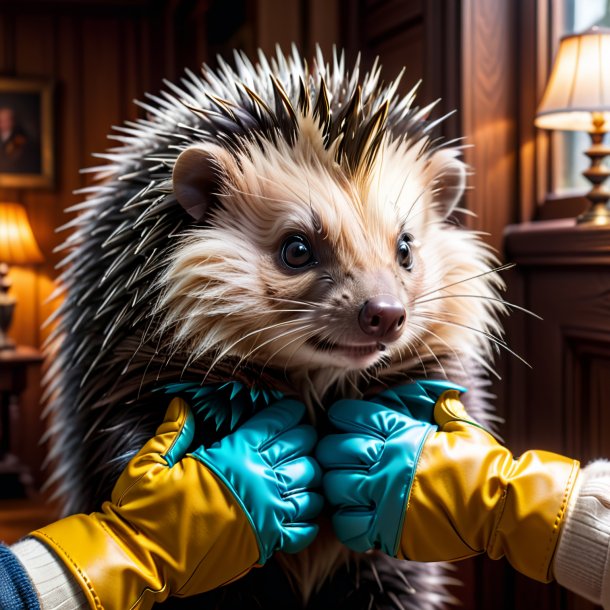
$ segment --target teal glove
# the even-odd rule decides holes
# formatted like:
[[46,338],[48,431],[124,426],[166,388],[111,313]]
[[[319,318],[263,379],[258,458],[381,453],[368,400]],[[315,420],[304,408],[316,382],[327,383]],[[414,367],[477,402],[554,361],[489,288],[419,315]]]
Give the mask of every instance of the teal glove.
[[[293,400],[282,399],[273,405],[262,410],[234,432],[208,449],[200,447],[190,455],[203,463],[220,478],[237,499],[248,518],[256,535],[262,564],[278,549],[295,554],[313,542],[319,527],[309,522],[322,511],[323,496],[310,490],[321,485],[322,473],[316,461],[308,455],[313,451],[317,438],[314,428],[308,425],[298,425],[306,412],[303,404]],[[171,464],[173,452],[178,456],[182,453],[179,440],[165,457]]]
[[317,447],[316,456],[322,467],[327,471],[323,479],[324,492],[331,505],[336,508],[333,518],[333,526],[338,539],[351,549],[360,552],[375,548],[395,557],[397,552],[408,498],[421,450],[430,432],[437,428],[432,424],[435,401],[445,390],[459,388],[447,382],[431,382],[421,381],[383,392],[370,400],[340,400],[329,409],[329,419],[343,434],[330,435],[322,439]]

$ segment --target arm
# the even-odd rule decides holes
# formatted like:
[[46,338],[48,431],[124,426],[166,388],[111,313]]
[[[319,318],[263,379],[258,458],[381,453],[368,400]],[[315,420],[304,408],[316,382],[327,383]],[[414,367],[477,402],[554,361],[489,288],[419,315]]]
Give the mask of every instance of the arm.
[[369,401],[343,400],[330,407],[329,418],[342,433],[323,438],[317,449],[318,460],[325,469],[324,488],[330,502],[336,509],[333,521],[336,534],[347,546],[358,551],[377,548],[393,556],[420,561],[456,560],[484,552],[495,559],[505,555],[514,567],[528,576],[543,581],[553,579],[552,562],[579,471],[578,463],[565,457],[542,451],[529,451],[517,459],[467,415],[459,399],[460,389],[427,382],[396,389]]
[[597,604],[602,605],[606,610],[610,610],[610,463],[606,461],[597,461],[583,469],[578,482],[579,486],[574,498],[569,507],[559,541],[553,564],[553,574],[559,584]]
[[[158,432],[131,461],[118,480],[110,501],[103,504],[101,511],[90,515],[74,515],[29,534],[45,545],[69,572],[68,581],[76,582],[89,608],[125,610],[131,608],[149,608],[171,595],[189,596],[223,585],[246,573],[256,564],[262,564],[278,549],[295,552],[310,544],[317,532],[317,527],[310,523],[322,507],[322,498],[310,490],[319,484],[321,474],[318,466],[307,454],[313,450],[317,436],[311,427],[298,425],[305,409],[300,403],[284,400],[264,409],[240,428],[209,449],[200,447],[187,454],[187,450],[192,441],[194,421],[188,405],[179,399],[174,399]],[[15,549],[28,565],[34,560],[22,546]],[[29,572],[37,585],[42,585],[33,567]]]
[[27,573],[10,549],[0,544],[0,608],[7,610],[41,610],[37,593]]

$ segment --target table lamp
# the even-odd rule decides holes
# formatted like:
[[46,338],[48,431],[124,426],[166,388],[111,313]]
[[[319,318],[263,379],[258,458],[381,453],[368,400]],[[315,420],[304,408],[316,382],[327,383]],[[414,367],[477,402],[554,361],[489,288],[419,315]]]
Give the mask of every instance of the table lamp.
[[610,210],[607,206],[610,193],[603,185],[610,172],[603,162],[605,156],[610,153],[610,148],[603,144],[605,134],[610,128],[610,28],[593,27],[584,32],[562,37],[551,74],[536,114],[535,125],[540,128],[558,130],[585,131],[590,134],[592,145],[585,153],[591,160],[590,167],[582,173],[594,186],[586,195],[590,202],[589,208],[577,218],[577,222],[601,225],[610,224]]
[[28,220],[25,208],[21,204],[15,203],[0,203],[0,350],[14,349],[15,343],[6,335],[10,326],[17,298],[8,294],[11,283],[8,274],[10,264],[29,264],[42,262],[43,258],[35,239]]

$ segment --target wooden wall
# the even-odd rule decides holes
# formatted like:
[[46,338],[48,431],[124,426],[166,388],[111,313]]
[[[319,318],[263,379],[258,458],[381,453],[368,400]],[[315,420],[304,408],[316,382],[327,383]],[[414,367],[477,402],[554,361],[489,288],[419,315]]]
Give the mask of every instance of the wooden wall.
[[[36,268],[12,268],[13,293],[19,298],[10,335],[20,344],[40,347],[49,331],[41,326],[56,305],[48,301],[57,272],[55,268],[61,257],[54,250],[66,236],[54,230],[69,219],[63,210],[81,199],[73,191],[86,185],[89,178],[79,173],[80,168],[96,164],[90,153],[103,151],[113,144],[106,138],[111,126],[137,116],[138,109],[131,100],[160,89],[163,77],[175,79],[185,65],[195,69],[206,59],[204,2],[156,2],[144,0],[114,1],[4,1],[0,2],[0,75],[14,77],[42,77],[54,82],[54,110],[56,183],[54,188],[33,190],[0,189],[2,199],[22,202],[27,208],[34,232],[46,261]],[[13,437],[14,450],[32,467],[40,481],[40,467],[44,451],[37,443],[43,428],[40,422],[40,371],[34,371],[27,391],[21,402],[21,416]]]
[[[433,116],[439,117],[459,108],[461,79],[460,52],[461,36],[459,26],[462,0],[360,0],[356,2],[343,1],[342,6],[341,35],[349,57],[354,58],[360,52],[365,67],[369,67],[375,58],[379,57],[385,79],[395,78],[404,66],[405,71],[400,90],[405,93],[421,80],[417,101],[420,106],[439,100]],[[439,133],[449,139],[460,135],[461,119],[459,111],[447,119],[439,128]]]
[[[94,151],[103,151],[111,144],[106,137],[112,125],[137,116],[138,110],[131,100],[142,97],[146,91],[158,91],[162,76],[175,77],[178,71],[173,64],[175,38],[174,31],[165,21],[171,4],[175,10],[179,3],[129,2],[22,2],[0,2],[0,75],[19,77],[37,76],[49,79],[54,83],[56,186],[52,189],[27,190],[3,189],[0,194],[4,199],[20,201],[26,205],[36,237],[45,257],[45,263],[35,271],[12,270],[19,302],[11,332],[19,343],[39,346],[47,333],[39,328],[53,305],[40,305],[48,296],[60,256],[52,252],[64,238],[54,230],[67,220],[62,210],[80,199],[72,192],[88,182],[78,170],[95,162],[91,155]],[[194,67],[206,57],[197,49],[189,66]]]

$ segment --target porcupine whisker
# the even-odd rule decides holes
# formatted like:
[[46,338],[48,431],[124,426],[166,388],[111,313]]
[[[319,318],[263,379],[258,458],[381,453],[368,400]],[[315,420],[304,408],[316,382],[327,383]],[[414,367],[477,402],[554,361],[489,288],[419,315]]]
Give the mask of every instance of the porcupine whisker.
[[335,329],[333,329],[328,326],[325,328],[321,328],[317,334],[316,347],[322,346],[325,341],[329,341],[333,343],[340,343],[345,335],[336,336]]
[[422,370],[425,377],[428,377],[428,373],[425,365],[417,348],[418,347],[414,347],[416,357],[417,357],[422,367]]
[[[223,296],[214,296],[207,295],[202,299],[199,298],[199,293],[194,293],[187,295],[192,298],[196,298],[205,302],[209,301],[222,302],[228,305],[234,306],[235,305],[233,301]],[[285,302],[289,302],[295,304],[301,304],[310,308],[304,309],[282,309],[281,312],[286,312],[309,313],[313,311],[314,303],[302,303],[298,301],[285,300]],[[175,318],[176,322],[184,321],[192,315],[190,312],[184,316]],[[225,316],[232,315],[242,312],[244,309],[234,309],[236,310],[224,313]],[[277,310],[269,310],[266,312],[261,313],[277,314]],[[277,301],[281,299],[273,299]]]
[[448,379],[449,377],[445,368],[442,363],[429,346],[426,342],[423,342],[424,347],[426,348],[431,355],[435,362],[436,362],[444,377]]
[[543,320],[540,316],[530,310],[500,298],[485,295],[465,294],[446,294],[422,300],[418,299],[413,300],[414,305],[419,304],[423,304],[438,300],[456,298],[475,298],[485,300],[494,301],[512,309],[520,311],[538,319]]
[[377,373],[387,369],[391,363],[391,358],[389,354],[383,352],[378,360],[374,362],[371,366],[366,369],[370,379],[377,379]]
[[[296,328],[294,328],[274,336],[260,344],[251,349],[247,354],[240,358],[237,366],[239,366],[243,360],[249,358],[257,351],[269,344],[293,333],[302,331],[315,326],[312,322]],[[263,369],[269,361],[275,354],[271,354],[273,355],[267,360],[263,366]]]
[[421,343],[428,351],[436,363],[437,363],[441,370],[445,378],[448,378],[447,374],[443,366],[436,355],[429,346],[426,341],[422,339]]
[[[212,343],[204,349],[193,351],[185,363],[182,370],[183,375],[193,362],[200,358],[213,349],[219,347],[219,341]],[[221,352],[217,358],[210,366],[208,373],[211,371],[212,367],[216,365],[219,360],[227,354]],[[235,345],[247,337],[245,335],[226,349],[230,350]],[[177,343],[174,353],[183,347],[184,343],[181,341]],[[249,334],[256,334],[256,332],[263,332],[270,327],[263,327],[265,328],[258,329]],[[207,373],[205,378],[207,379]]]
[[358,386],[357,381],[360,376],[364,380],[371,379],[370,375],[365,375],[365,371],[359,371],[355,379],[354,379],[352,375],[347,375],[345,379],[349,384],[357,393],[361,394],[362,392]]
[[[286,362],[284,368],[284,373],[286,374],[288,364],[296,351],[309,337],[314,336],[318,329],[314,326],[312,330],[307,331],[307,327],[303,327],[295,330],[300,331],[306,331],[301,334],[295,337],[283,345],[281,345],[279,349],[272,353],[262,366],[261,371],[264,371],[270,361],[285,348],[298,341],[302,341],[296,347],[289,358]],[[285,336],[290,333],[286,333],[280,336]]]
[[448,317],[460,319],[464,318],[464,313],[458,313],[450,311],[445,310],[440,312],[436,312],[429,310],[423,309],[418,312],[419,314],[431,316],[438,315],[444,315]]
[[[216,355],[213,361],[208,367],[207,371],[204,377],[204,382],[206,381],[208,376],[213,370],[232,349],[247,337],[243,336],[238,340],[229,345],[221,345],[222,342],[218,342],[214,347],[216,348]],[[241,357],[234,370],[234,372],[244,359],[244,357]],[[269,328],[258,329],[258,333],[265,332]],[[295,331],[299,329],[295,329]]]
[[447,311],[437,312],[425,311],[418,311],[418,315],[432,321],[445,323],[464,328],[480,334],[483,334],[488,338],[504,345],[509,346],[501,336],[497,336],[485,329],[479,329],[475,327],[443,318],[442,316],[457,318],[462,318],[462,314]]
[[438,323],[439,323],[465,329],[483,336],[490,340],[496,346],[505,350],[509,353],[514,356],[530,368],[532,368],[530,364],[518,354],[509,348],[505,342],[491,333],[483,330],[475,328],[465,324],[433,317],[425,314],[419,314]]
[[490,364],[485,361],[482,357],[475,352],[474,352],[469,355],[481,366],[500,381],[502,379],[500,375],[494,370]]
[[499,272],[507,270],[515,267],[515,263],[505,263],[480,273],[458,281],[450,283],[418,296],[420,300],[421,299],[451,287],[457,285],[483,277],[490,274]]
[[448,342],[428,328],[415,322],[411,321],[410,325],[420,329],[425,332],[431,335],[445,345],[451,352],[456,359],[465,375],[467,375],[466,367],[465,368],[461,358],[456,351]]
[[[246,355],[242,356],[235,367],[234,372],[241,363],[246,359],[253,355],[254,353],[268,344],[281,338],[287,335],[300,330],[304,330],[311,327],[313,325],[309,323],[299,328],[289,330],[277,336],[272,337],[261,344],[256,346],[249,351]],[[300,322],[302,323],[306,320],[293,320],[289,322],[295,323]],[[268,358],[264,366],[269,362]],[[291,311],[289,310],[281,310],[284,311]]]
[[[287,371],[290,361],[294,356],[298,348],[303,345],[304,341],[307,341],[308,338],[315,335],[316,329],[312,330],[307,333],[305,333],[300,337],[298,337],[288,343],[282,347],[287,347],[291,344],[301,339],[300,345],[295,346],[284,365],[284,374],[287,375]],[[277,352],[281,351],[281,349]]]
[[308,339],[314,339],[311,343],[314,349],[318,349],[318,347],[322,344],[323,338],[323,337],[320,333],[320,329],[321,328],[317,327]]
[[[422,366],[423,368],[421,373],[426,374],[425,367],[420,356],[416,346],[415,342],[411,343],[407,343],[406,346],[408,350],[412,360],[413,360],[417,359]],[[412,321],[411,324],[413,324]]]
[[[283,313],[311,313],[315,310],[311,309],[281,309],[280,311]],[[257,313],[262,316],[263,315],[273,315],[277,314],[278,310],[271,309],[267,310],[259,309],[257,307]],[[222,312],[222,315],[226,317],[230,315],[237,315],[245,313],[243,309],[233,311],[229,312]],[[176,321],[183,321],[190,318],[193,314],[188,314],[180,318],[176,318]],[[214,313],[220,313],[215,311]],[[227,301],[228,303],[231,301]]]
[[[316,332],[315,328],[312,330],[307,331],[306,328],[308,327],[302,327],[299,331],[306,331],[282,345],[274,352],[270,355],[262,366],[261,371],[264,371],[267,366],[272,359],[284,349],[293,343],[302,340],[306,341],[309,336],[313,336]],[[286,373],[286,368],[288,363],[286,363],[285,368]],[[283,335],[284,337],[287,333]]]
[[304,306],[308,306],[314,309],[319,309],[320,305],[317,303],[305,301],[291,299],[287,299],[283,297],[265,297],[270,300],[279,302],[296,304]]
[[[227,355],[233,348],[246,339],[257,334],[290,324],[301,323],[301,320],[287,320],[260,328],[245,334],[225,348],[216,356],[210,365],[208,373],[221,361],[223,357]],[[205,378],[207,379],[207,374]]]

